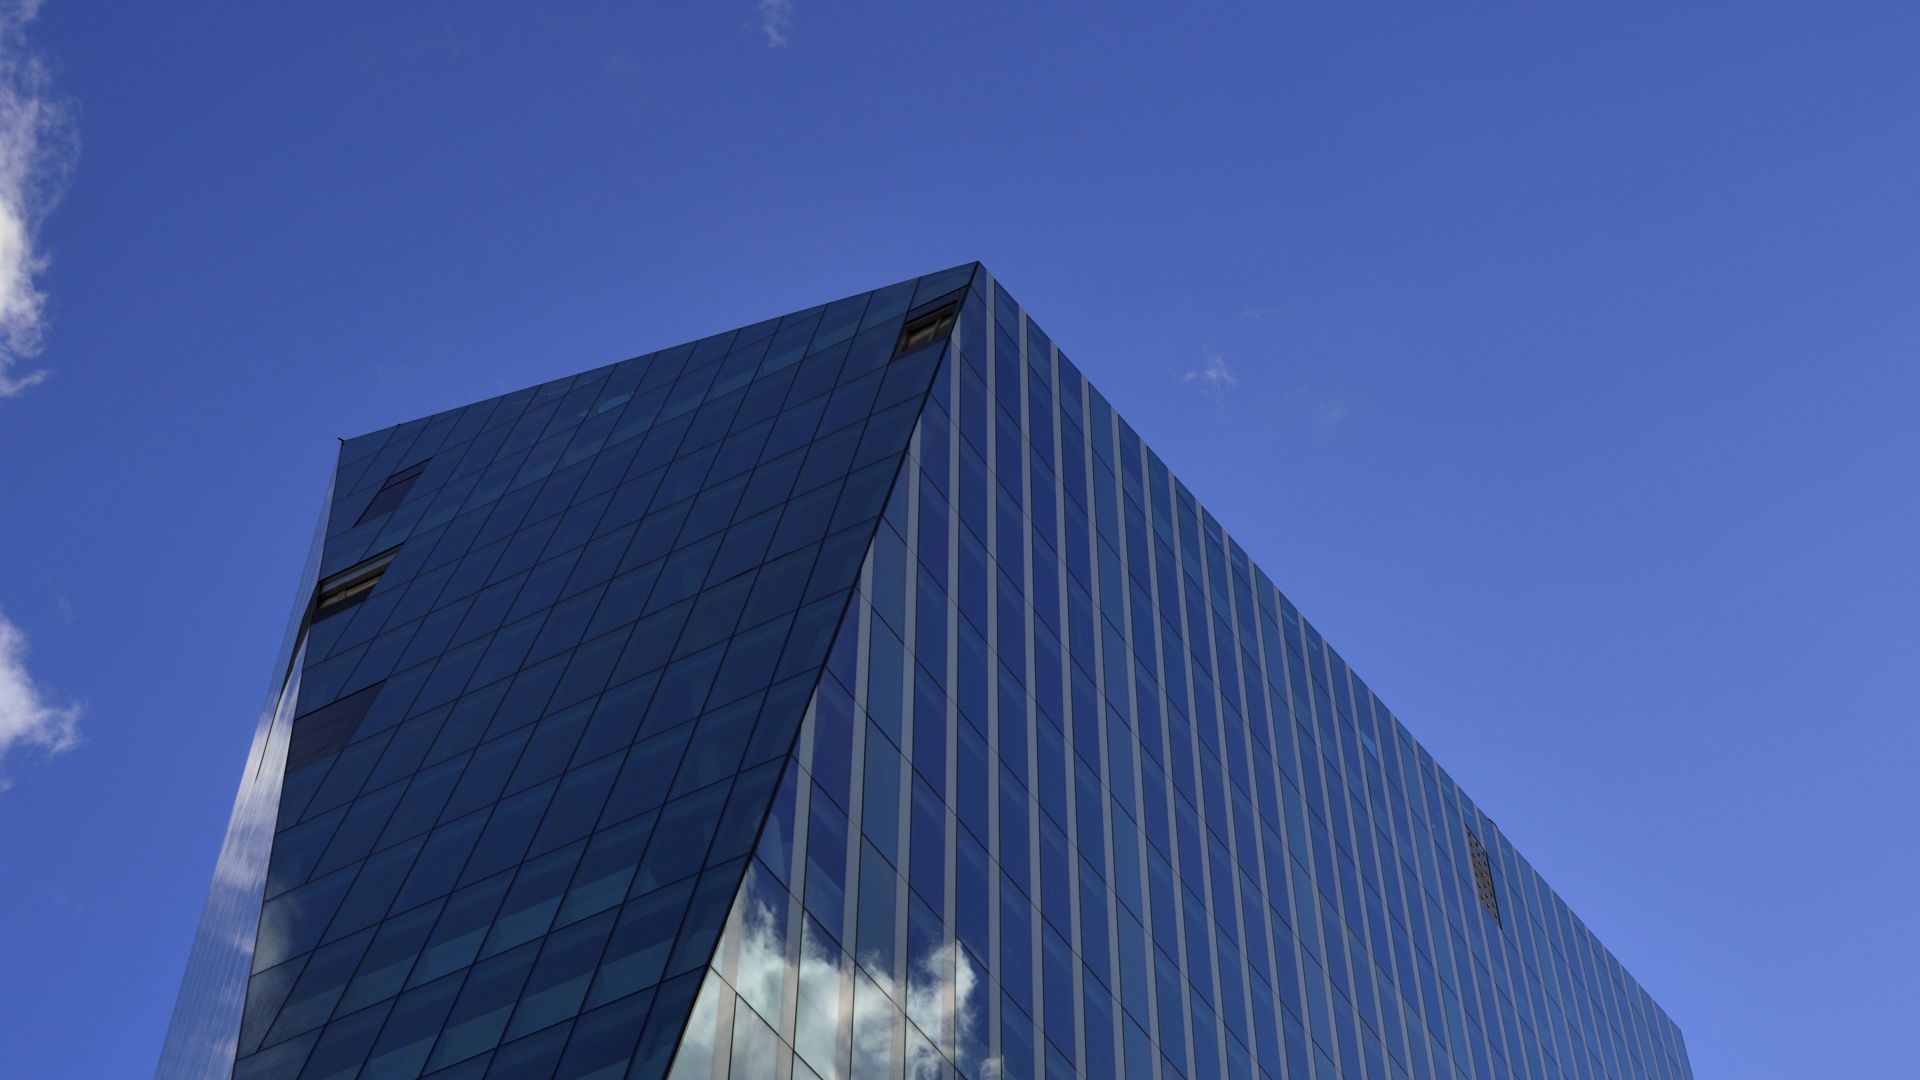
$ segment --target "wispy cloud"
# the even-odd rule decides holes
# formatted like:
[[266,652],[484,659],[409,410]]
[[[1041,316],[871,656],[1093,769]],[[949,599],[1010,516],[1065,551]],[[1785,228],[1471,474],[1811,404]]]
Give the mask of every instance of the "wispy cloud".
[[43,334],[46,297],[38,280],[48,262],[45,252],[36,246],[40,221],[59,198],[77,146],[69,113],[49,92],[50,79],[44,62],[27,41],[26,30],[38,12],[39,0],[0,0],[0,399],[16,395],[47,378],[45,369],[14,373],[17,366],[39,354]]
[[1203,393],[1222,403],[1227,392],[1238,384],[1238,379],[1227,364],[1222,354],[1212,349],[1203,350],[1203,363],[1199,368],[1187,371],[1181,375],[1182,381],[1195,383]]
[[50,903],[71,913],[77,915],[84,914],[82,907],[62,885],[52,881],[44,881],[42,885],[42,893]]
[[[82,711],[79,705],[55,705],[47,699],[25,666],[29,643],[23,631],[0,612],[0,764],[15,746],[37,748],[48,754],[55,754],[71,748],[78,743],[78,724]],[[0,774],[0,791],[8,785],[6,778]]]
[[1266,304],[1246,308],[1240,314],[1240,318],[1248,320],[1258,321],[1279,314],[1279,309],[1276,305]]
[[71,625],[77,619],[76,611],[69,597],[56,585],[49,579],[47,583],[53,597],[53,607],[55,618],[63,625]]
[[791,25],[793,10],[792,0],[758,0],[759,26],[770,48],[785,48],[788,44],[787,33]]

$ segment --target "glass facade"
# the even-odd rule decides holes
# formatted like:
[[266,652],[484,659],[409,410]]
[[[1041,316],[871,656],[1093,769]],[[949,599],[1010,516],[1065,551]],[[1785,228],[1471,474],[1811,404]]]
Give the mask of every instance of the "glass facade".
[[992,277],[972,264],[379,432],[343,445],[318,570],[321,598],[297,639],[293,711],[280,794],[245,967],[225,993],[183,993],[174,1025],[234,1033],[209,1068],[163,1058],[161,1076],[316,1077],[821,1077],[1688,1078],[1680,1031]]

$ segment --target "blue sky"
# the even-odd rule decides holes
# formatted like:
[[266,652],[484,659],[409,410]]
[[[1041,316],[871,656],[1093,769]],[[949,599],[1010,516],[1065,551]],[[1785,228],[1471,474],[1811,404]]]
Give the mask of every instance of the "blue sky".
[[1916,1014],[1920,606],[1920,303],[1920,17],[1910,5],[1186,5],[793,3],[577,3],[565,20],[533,21],[501,4],[87,6],[59,0],[0,20],[0,775],[0,1072],[18,1076],[144,1076],[156,1055],[337,438],[936,268],[983,258],[1681,1023],[1701,1078],[1906,1075]]

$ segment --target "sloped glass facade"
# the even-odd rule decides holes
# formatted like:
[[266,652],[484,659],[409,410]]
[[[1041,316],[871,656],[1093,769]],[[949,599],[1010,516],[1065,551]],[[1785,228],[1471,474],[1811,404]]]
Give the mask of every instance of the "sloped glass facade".
[[200,1059],[169,1049],[162,1076],[315,1077],[857,1077],[1689,1078],[1678,1029],[984,269],[969,265],[379,432],[343,445],[318,571],[320,599],[298,640],[297,697],[243,992],[183,994],[174,1028],[232,1033]]

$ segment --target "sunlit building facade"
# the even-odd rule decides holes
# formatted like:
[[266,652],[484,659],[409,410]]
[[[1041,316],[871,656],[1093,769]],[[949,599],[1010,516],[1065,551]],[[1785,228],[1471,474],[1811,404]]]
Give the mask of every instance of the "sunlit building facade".
[[160,1063],[161,1078],[877,1077],[1690,1078],[1680,1031],[986,270],[970,264],[346,441]]

